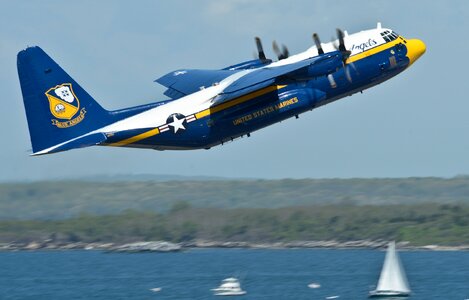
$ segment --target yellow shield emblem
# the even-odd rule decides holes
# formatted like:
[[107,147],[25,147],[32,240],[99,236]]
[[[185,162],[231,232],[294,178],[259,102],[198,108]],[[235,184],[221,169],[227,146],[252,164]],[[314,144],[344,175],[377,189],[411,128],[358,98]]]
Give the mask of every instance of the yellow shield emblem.
[[45,93],[49,101],[50,112],[58,119],[69,120],[76,115],[80,108],[79,100],[74,93],[72,87],[72,83],[65,83],[51,88]]

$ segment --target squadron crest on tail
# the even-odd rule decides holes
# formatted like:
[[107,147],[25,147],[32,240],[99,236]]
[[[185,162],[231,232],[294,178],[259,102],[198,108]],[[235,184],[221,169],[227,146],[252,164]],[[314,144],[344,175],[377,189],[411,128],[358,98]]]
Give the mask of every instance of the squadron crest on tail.
[[[52,124],[60,128],[67,128],[76,125],[84,119],[86,111],[83,107],[80,111],[80,103],[73,90],[71,83],[63,83],[47,90],[45,94],[47,97],[49,102],[50,110],[53,116],[58,119],[52,119]],[[78,116],[75,115],[79,112]]]

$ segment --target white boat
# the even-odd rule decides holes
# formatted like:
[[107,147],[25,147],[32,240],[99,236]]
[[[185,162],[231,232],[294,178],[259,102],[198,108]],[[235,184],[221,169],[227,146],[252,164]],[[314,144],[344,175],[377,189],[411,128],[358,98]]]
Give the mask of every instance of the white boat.
[[409,287],[405,273],[395,248],[395,242],[390,242],[386,254],[385,259],[378,283],[378,284],[375,290],[369,292],[369,298],[386,297],[405,297],[409,296],[411,292]]
[[318,283],[313,282],[309,284],[308,283],[308,287],[312,289],[316,289],[321,287],[322,286]]
[[242,290],[238,279],[231,277],[223,280],[220,286],[212,290],[214,293],[214,295],[221,296],[236,296],[245,295],[246,293],[247,292]]

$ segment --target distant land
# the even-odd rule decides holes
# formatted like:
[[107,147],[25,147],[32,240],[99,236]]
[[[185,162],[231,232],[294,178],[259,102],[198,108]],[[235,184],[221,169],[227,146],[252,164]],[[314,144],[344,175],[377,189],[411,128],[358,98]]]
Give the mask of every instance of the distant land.
[[26,179],[22,180],[8,180],[0,181],[0,183],[29,183],[45,181],[74,181],[97,182],[110,182],[133,181],[194,181],[219,180],[258,179],[256,178],[235,178],[237,177],[230,178],[217,176],[195,175],[190,176],[173,174],[155,174],[139,173],[137,174],[98,174],[85,176],[73,177],[55,177],[52,175],[49,179],[45,180]]
[[168,212],[176,202],[184,202],[195,208],[237,209],[242,208],[273,208],[308,206],[341,205],[352,206],[377,205],[416,205],[429,203],[444,204],[458,204],[469,205],[469,176],[460,176],[449,178],[393,178],[371,179],[290,179],[271,180],[253,179],[233,179],[193,177],[143,175],[133,176],[102,176],[96,179],[90,178],[78,180],[0,183],[0,220],[56,220],[76,217],[82,214],[101,215],[114,215],[129,210],[162,213]]
[[111,175],[105,174],[90,176],[86,176],[78,178],[71,178],[67,180],[74,181],[80,181],[103,182],[111,182],[134,181],[156,181],[160,182],[175,181],[208,181],[231,180],[251,180],[255,178],[229,178],[217,176],[212,176],[198,175],[190,176],[170,174],[147,174],[143,173],[141,174],[135,174],[131,175],[127,174],[117,174]]
[[0,221],[0,249],[69,249],[87,247],[91,244],[107,244],[111,246],[144,241],[168,241],[192,247],[355,247],[378,247],[383,245],[385,241],[394,240],[407,243],[410,247],[434,245],[460,247],[452,249],[469,250],[469,205],[433,204],[376,206],[372,205],[357,206],[341,205],[285,207],[276,209],[260,208],[221,209],[215,208],[195,208],[184,202],[177,202],[167,213],[142,212],[128,210],[119,214],[102,216],[87,215],[61,220]]

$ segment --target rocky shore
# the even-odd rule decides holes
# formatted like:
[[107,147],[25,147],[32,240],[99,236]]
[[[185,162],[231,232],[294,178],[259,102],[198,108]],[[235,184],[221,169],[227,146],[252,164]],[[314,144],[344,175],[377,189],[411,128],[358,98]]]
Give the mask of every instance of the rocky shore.
[[[322,249],[384,249],[389,241],[378,240],[376,241],[366,240],[362,240],[342,242],[336,241],[299,241],[266,243],[258,242],[212,241],[198,240],[190,242],[178,243],[173,243],[165,241],[154,241],[129,243],[125,244],[113,243],[87,243],[79,242],[61,243],[48,240],[44,241],[35,241],[27,243],[0,243],[0,251],[27,251],[50,250],[95,250],[109,252],[137,253],[142,252],[175,252],[197,248],[239,248],[262,249],[290,249],[299,248]],[[396,246],[402,250],[418,250],[441,251],[469,251],[469,245],[452,246],[438,245],[412,246],[409,242],[401,242]]]

